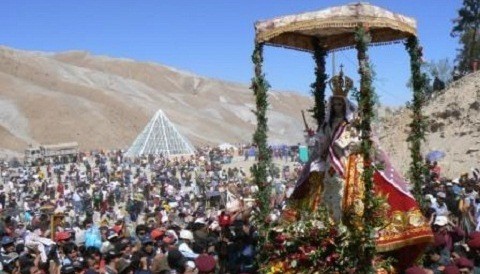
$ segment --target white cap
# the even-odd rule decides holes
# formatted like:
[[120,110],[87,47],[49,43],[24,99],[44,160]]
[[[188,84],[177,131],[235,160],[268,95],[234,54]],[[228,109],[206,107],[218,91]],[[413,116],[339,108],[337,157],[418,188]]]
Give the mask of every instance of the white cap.
[[195,262],[191,261],[187,261],[187,266],[190,268],[194,269],[196,267]]
[[444,216],[437,216],[435,220],[434,225],[443,226],[447,225],[448,223],[448,217]]
[[426,193],[425,198],[431,202],[433,202],[435,200],[432,194],[427,194]]
[[218,221],[213,221],[215,222],[212,222],[209,228],[212,230],[215,230],[220,227]]
[[194,222],[194,223],[205,224],[206,223],[204,218],[202,217],[197,218]]
[[178,238],[178,237],[175,231],[173,230],[168,230],[165,232],[165,236],[166,235],[170,236],[177,240]]
[[192,241],[194,240],[193,233],[191,231],[187,230],[181,230],[180,233],[179,237],[180,239],[184,239]]

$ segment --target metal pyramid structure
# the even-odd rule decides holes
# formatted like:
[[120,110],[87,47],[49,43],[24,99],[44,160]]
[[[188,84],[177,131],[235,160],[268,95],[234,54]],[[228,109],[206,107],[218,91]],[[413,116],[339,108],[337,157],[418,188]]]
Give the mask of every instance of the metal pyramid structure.
[[134,141],[131,147],[127,150],[126,155],[132,157],[143,155],[161,155],[165,156],[194,154],[194,149],[187,139],[180,134],[173,124],[165,115],[162,110],[158,110],[154,116],[143,130]]

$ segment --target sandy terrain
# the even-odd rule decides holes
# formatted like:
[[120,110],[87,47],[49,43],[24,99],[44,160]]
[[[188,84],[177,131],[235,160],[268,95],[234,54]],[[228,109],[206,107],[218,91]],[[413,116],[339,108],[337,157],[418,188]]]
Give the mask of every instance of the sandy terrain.
[[[198,145],[207,143],[211,144],[245,142],[250,142],[256,121],[252,111],[255,107],[253,94],[248,86],[201,77],[156,64],[97,56],[92,56],[85,52],[72,52],[53,54],[21,51],[3,47],[0,51],[0,107],[2,111],[0,115],[0,148],[22,151],[27,144],[38,144],[77,141],[82,149],[115,148],[125,148],[129,146],[158,109],[162,109],[167,116],[192,143]],[[310,108],[311,98],[288,92],[272,92],[270,98],[269,126],[271,130],[270,139],[272,143],[295,143],[303,140],[302,133],[301,109]]]
[[[128,147],[158,109],[162,109],[183,135],[196,145],[209,144],[250,142],[256,123],[255,117],[252,111],[255,107],[253,93],[246,85],[210,79],[157,64],[99,56],[93,56],[86,52],[76,51],[55,54],[47,53],[22,51],[0,46],[0,157],[20,153],[30,144],[44,144],[77,141],[82,150],[120,148]],[[446,175],[452,177],[462,172],[468,172],[472,166],[480,167],[480,102],[480,75],[477,73],[466,77],[455,83],[448,89],[428,102],[424,112],[429,118],[429,131],[424,148],[425,153],[431,150],[444,150],[448,155],[440,162]],[[283,143],[295,144],[303,141],[303,124],[300,111],[310,108],[313,103],[311,98],[294,93],[273,91],[269,98],[269,141],[274,144]],[[393,111],[384,111],[377,128],[382,146],[391,156],[393,161],[403,173],[408,169],[409,153],[406,141],[410,116],[408,109],[402,108]]]
[[[458,177],[462,172],[470,172],[472,167],[480,167],[480,72],[469,75],[454,83],[446,90],[438,94],[428,101],[424,111],[428,118],[428,132],[423,149],[424,153],[434,150],[440,150],[446,153],[446,157],[439,162],[445,176],[452,178]],[[385,119],[379,126],[379,137],[384,148],[393,159],[393,163],[403,171],[407,170],[410,162],[408,146],[406,142],[411,112],[407,108],[403,108],[385,115]]]

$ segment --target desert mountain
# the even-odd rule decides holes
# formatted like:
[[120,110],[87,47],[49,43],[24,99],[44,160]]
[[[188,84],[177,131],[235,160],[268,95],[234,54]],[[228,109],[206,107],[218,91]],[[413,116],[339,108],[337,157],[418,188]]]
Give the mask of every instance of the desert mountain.
[[[20,153],[30,144],[48,144],[61,142],[78,141],[82,150],[105,148],[125,148],[129,146],[158,109],[162,110],[184,135],[196,145],[209,144],[250,142],[256,121],[252,111],[255,107],[253,94],[248,86],[203,77],[157,64],[93,55],[80,51],[65,52],[57,54],[23,51],[0,46],[0,158],[7,153]],[[463,78],[428,100],[424,113],[429,117],[428,134],[423,148],[425,153],[432,150],[441,150],[447,154],[440,162],[445,175],[452,177],[480,166],[480,72]],[[300,110],[310,108],[313,103],[311,98],[291,92],[271,91],[269,99],[269,142],[294,144],[303,141],[303,124]],[[382,111],[377,125],[379,141],[401,172],[405,173],[410,162],[407,140],[410,112],[406,107],[393,110]]]
[[[256,119],[252,111],[255,107],[253,92],[245,85],[206,78],[157,64],[98,56],[93,56],[86,52],[76,51],[56,54],[22,51],[0,46],[0,147],[5,151],[21,152],[30,144],[48,144],[62,142],[77,141],[83,150],[103,148],[125,148],[129,146],[158,109],[162,109],[166,115],[193,144],[218,144],[224,142],[250,142],[256,123]],[[308,97],[289,92],[281,92],[271,91],[269,99],[271,103],[269,113],[270,143],[295,143],[303,140],[303,124],[300,110],[310,108],[312,100]]]
[[[480,167],[480,72],[475,72],[453,83],[446,89],[437,93],[428,100],[423,113],[428,116],[428,132],[422,149],[425,154],[433,150],[439,150],[445,152],[446,156],[439,161],[444,175],[451,178],[459,177],[461,173],[470,172],[472,167]],[[381,144],[391,157],[395,165],[403,172],[407,171],[410,161],[410,154],[406,140],[409,132],[408,124],[411,119],[411,112],[406,108],[402,108],[395,111],[386,112],[377,130]]]

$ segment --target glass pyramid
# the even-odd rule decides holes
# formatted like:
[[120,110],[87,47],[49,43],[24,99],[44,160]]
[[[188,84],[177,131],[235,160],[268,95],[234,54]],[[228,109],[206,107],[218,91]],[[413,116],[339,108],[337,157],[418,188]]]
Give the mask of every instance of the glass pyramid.
[[131,147],[127,150],[126,155],[132,157],[143,155],[162,155],[167,157],[173,155],[183,155],[194,154],[194,149],[187,139],[180,134],[173,124],[165,115],[162,110],[158,110],[154,116],[143,130],[134,141]]

